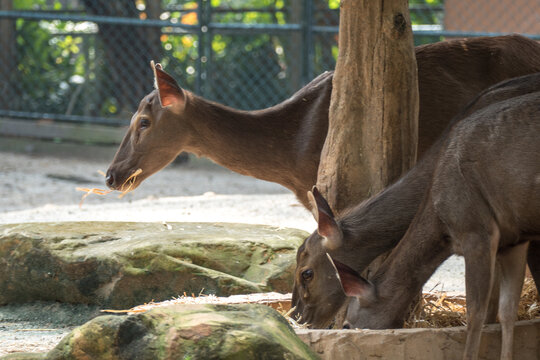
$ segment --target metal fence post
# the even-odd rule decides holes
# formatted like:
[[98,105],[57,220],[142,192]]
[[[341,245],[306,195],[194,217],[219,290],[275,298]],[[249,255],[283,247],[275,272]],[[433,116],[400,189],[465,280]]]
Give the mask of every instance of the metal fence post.
[[313,41],[313,0],[303,0],[304,12],[304,18],[302,22],[303,40],[303,55],[302,78],[304,84],[308,83],[314,76],[313,65],[314,52]]
[[204,29],[207,29],[207,25],[205,10],[205,0],[197,0],[197,8],[198,26],[197,30],[198,40],[197,52],[196,69],[196,74],[197,74],[195,82],[195,92],[202,95],[203,94],[203,90],[202,81],[203,83],[202,74],[203,74],[202,59],[204,50],[205,36]]

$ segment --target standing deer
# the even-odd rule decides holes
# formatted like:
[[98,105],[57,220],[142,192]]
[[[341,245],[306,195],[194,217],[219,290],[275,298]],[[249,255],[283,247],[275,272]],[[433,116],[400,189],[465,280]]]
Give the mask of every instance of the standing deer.
[[[486,91],[465,113],[466,118],[452,126],[437,154],[434,169],[419,209],[405,235],[370,281],[364,279],[352,268],[338,260],[334,261],[344,292],[352,298],[348,306],[345,327],[378,329],[402,327],[407,308],[424,284],[442,262],[453,254],[464,255],[466,270],[467,332],[464,359],[477,359],[482,327],[485,322],[489,298],[493,287],[496,262],[500,265],[501,273],[499,307],[499,318],[503,329],[501,359],[512,359],[513,330],[522,286],[529,243],[540,239],[540,79],[539,73],[505,82]],[[345,238],[354,236],[333,217],[324,199],[315,190],[313,194],[319,216],[319,227],[325,235],[324,243],[346,242]],[[487,106],[477,106],[490,98],[502,100]],[[531,91],[515,91],[520,88]]]
[[[153,67],[157,88],[143,99],[107,172],[106,183],[112,189],[120,189],[128,177],[139,168],[143,170],[130,187],[135,189],[144,179],[162,169],[184,150],[207,158],[238,173],[278,183],[293,191],[303,206],[309,206],[306,194],[316,182],[321,150],[328,130],[328,112],[332,87],[333,72],[327,72],[316,78],[286,101],[264,110],[242,111],[209,101],[181,88],[174,79],[158,64]],[[420,99],[418,153],[420,158],[440,134],[453,116],[482,90],[505,79],[540,71],[540,44],[523,36],[510,36],[441,42],[416,47]]]

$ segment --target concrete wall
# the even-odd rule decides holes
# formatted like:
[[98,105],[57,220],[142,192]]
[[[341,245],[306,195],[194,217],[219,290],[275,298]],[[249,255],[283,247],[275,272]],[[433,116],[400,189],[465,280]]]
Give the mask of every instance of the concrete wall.
[[[333,360],[371,359],[384,360],[458,360],[462,358],[466,336],[466,327],[457,327],[455,328],[431,329],[362,330],[296,330],[299,337],[320,355],[322,359]],[[516,324],[514,343],[514,360],[540,360],[540,318],[532,321],[523,321]],[[500,354],[501,334],[499,324],[487,325],[483,333],[480,354],[480,359],[498,359]]]
[[446,30],[461,31],[525,33],[532,34],[540,34],[540,1],[535,0],[445,0],[445,12],[444,25]]

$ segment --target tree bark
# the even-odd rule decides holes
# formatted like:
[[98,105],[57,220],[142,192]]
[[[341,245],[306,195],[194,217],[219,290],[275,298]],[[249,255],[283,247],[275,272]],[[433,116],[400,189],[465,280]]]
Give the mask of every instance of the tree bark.
[[339,212],[365,198],[377,193],[414,165],[416,159],[418,116],[418,96],[417,71],[412,32],[407,0],[342,0],[340,13],[339,52],[333,82],[333,89],[329,114],[329,130],[321,155],[317,185],[335,211]]

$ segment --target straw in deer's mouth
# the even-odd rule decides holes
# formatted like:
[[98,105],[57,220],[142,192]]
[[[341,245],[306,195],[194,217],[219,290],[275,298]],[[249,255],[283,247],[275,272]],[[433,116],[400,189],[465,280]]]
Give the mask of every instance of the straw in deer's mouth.
[[[121,190],[121,194],[117,197],[121,198],[131,191],[133,190],[133,186],[136,180],[136,177],[142,173],[142,169],[139,168],[127,178],[120,188]],[[127,187],[124,191],[124,187],[127,183],[128,185]]]
[[[121,198],[131,191],[133,190],[133,186],[136,180],[136,177],[142,173],[142,169],[139,168],[128,177],[120,187],[121,193],[117,198]],[[85,198],[91,194],[106,195],[114,190],[108,190],[96,188],[85,188],[77,187],[76,190],[85,192],[86,194],[83,195],[79,204],[79,207],[81,207]],[[128,185],[126,189],[125,187],[126,183]]]

